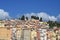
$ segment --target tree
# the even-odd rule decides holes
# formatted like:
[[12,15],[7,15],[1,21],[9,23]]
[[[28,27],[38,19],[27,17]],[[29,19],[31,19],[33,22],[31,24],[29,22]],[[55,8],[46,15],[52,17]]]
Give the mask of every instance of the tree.
[[42,17],[41,16],[40,21],[42,21]]
[[34,19],[39,20],[39,17],[33,16],[32,14],[31,19]]
[[49,24],[50,28],[53,28],[55,26],[59,27],[59,25],[56,21],[54,22],[49,20],[47,23]]
[[36,17],[37,20],[39,20],[39,17]]
[[26,20],[28,20],[28,17],[26,17]]
[[25,17],[24,14],[21,18],[21,20],[25,20]]
[[35,19],[35,15],[34,17],[32,14],[31,19]]

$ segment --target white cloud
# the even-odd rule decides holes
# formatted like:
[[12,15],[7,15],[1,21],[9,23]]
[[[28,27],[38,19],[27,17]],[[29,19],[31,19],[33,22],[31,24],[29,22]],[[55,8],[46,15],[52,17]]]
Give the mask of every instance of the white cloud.
[[60,21],[60,13],[57,17],[57,21]]
[[2,9],[0,9],[0,19],[5,19],[10,17],[8,12],[6,12]]
[[27,16],[29,18],[32,16],[30,15],[34,15],[39,17],[40,19],[42,16],[43,21],[48,21],[49,20],[53,21],[57,21],[57,18],[55,16],[51,16],[44,12],[39,12],[41,13],[29,13],[31,14],[28,13],[24,15]]
[[[32,15],[37,16],[40,18],[42,17],[44,21],[49,21],[47,20],[56,21],[60,21],[60,13],[57,17],[48,15],[46,12],[41,12],[39,13],[31,13],[23,14],[26,16],[30,19]],[[0,9],[0,19],[3,19],[10,18],[9,13],[5,11],[2,9]]]
[[48,14],[44,12],[39,12],[41,13],[37,13],[37,15],[40,19],[41,18],[41,16],[44,21],[48,21],[49,19],[49,15]]
[[57,21],[57,18],[54,16],[49,16],[49,19],[52,21]]

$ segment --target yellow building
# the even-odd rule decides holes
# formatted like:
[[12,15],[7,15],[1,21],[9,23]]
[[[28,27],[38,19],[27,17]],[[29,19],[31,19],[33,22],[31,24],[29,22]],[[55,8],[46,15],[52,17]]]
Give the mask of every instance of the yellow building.
[[11,30],[4,27],[0,27],[0,40],[11,40]]
[[52,40],[56,40],[56,33],[52,32]]
[[37,34],[38,33],[34,30],[32,31],[31,32],[31,40],[36,40]]

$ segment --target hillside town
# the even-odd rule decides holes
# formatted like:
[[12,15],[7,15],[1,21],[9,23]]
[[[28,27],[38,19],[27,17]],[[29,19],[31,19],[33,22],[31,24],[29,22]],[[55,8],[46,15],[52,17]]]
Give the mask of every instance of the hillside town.
[[0,0],[0,40],[60,40],[60,0]]
[[60,40],[60,28],[59,28],[56,26],[52,27],[54,28],[48,28],[50,27],[48,23],[46,22],[42,22],[38,20],[33,19],[27,20],[20,20],[16,19],[12,19],[10,20],[0,20],[0,40]]

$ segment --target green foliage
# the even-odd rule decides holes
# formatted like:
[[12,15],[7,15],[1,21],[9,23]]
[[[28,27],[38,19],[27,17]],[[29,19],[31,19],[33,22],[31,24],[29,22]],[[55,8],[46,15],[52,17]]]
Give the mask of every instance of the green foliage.
[[59,26],[60,28],[60,23],[56,22],[55,22],[58,28]]
[[41,16],[40,21],[42,21],[42,17]]
[[28,20],[28,17],[26,17],[26,20]]
[[55,21],[56,22],[50,21],[46,22],[49,24],[50,28],[53,28],[55,26],[60,27],[60,23],[59,23]]
[[25,17],[24,14],[21,18],[21,20],[25,20]]
[[39,20],[39,17],[35,16],[33,16],[32,14],[31,19],[34,19]]

